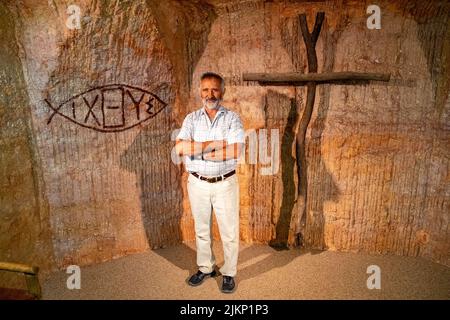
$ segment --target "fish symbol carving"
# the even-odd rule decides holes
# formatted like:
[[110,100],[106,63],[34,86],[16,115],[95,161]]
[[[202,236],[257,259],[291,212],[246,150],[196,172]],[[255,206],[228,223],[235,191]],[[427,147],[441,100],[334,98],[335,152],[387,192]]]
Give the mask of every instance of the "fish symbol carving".
[[102,132],[117,132],[127,130],[145,122],[154,117],[168,105],[154,94],[146,90],[133,86],[122,84],[110,84],[105,86],[95,87],[74,96],[68,100],[63,102],[55,108],[48,99],[44,100],[53,112],[46,123],[50,124],[55,115],[59,115],[70,121],[83,127]]

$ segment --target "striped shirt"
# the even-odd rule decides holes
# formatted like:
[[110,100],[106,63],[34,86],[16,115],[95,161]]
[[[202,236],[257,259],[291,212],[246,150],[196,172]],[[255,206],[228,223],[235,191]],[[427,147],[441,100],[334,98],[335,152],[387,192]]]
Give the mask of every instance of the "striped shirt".
[[[240,143],[245,143],[244,129],[240,118],[238,114],[220,105],[212,123],[208,115],[203,107],[187,115],[183,122],[182,127],[176,139],[187,140],[198,142],[217,140],[226,140],[227,144]],[[230,159],[223,161],[215,161],[201,160],[201,155],[196,156],[184,156],[185,169],[190,172],[196,172],[203,176],[217,176],[225,174],[235,169],[237,165],[237,159]]]

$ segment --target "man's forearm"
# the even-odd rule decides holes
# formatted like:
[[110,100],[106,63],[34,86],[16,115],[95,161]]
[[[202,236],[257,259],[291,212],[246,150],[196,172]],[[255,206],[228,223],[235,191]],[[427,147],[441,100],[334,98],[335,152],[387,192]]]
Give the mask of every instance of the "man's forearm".
[[200,142],[191,141],[187,140],[182,140],[178,142],[177,141],[176,148],[177,154],[181,156],[193,156],[201,154],[203,149],[202,148],[202,143]]
[[181,140],[176,142],[176,150],[179,156],[195,156],[208,153],[214,150],[218,150],[223,149],[226,145],[226,140],[216,140],[201,142],[197,142],[189,140]]
[[242,151],[243,145],[244,144],[238,143],[235,143],[227,145],[226,146],[215,151],[204,154],[204,158],[205,160],[214,161],[223,161],[231,159],[237,159],[239,158]]

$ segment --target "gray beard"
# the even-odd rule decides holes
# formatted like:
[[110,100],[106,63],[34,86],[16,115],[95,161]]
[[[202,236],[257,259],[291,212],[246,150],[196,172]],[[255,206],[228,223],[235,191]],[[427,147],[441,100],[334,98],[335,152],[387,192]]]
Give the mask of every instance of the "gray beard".
[[218,99],[213,103],[209,103],[205,100],[204,99],[203,104],[207,109],[212,110],[213,110],[217,109],[221,100],[222,99]]

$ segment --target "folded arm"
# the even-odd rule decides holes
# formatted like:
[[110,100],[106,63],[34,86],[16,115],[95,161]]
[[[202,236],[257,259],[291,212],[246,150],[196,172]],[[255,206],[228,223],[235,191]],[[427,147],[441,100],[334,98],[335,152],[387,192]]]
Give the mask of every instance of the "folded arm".
[[176,142],[175,148],[178,155],[183,156],[198,156],[202,154],[205,160],[214,161],[224,161],[230,159],[238,159],[242,152],[244,144],[240,143],[227,144],[226,140],[216,140],[201,142],[197,142],[189,140],[185,140],[177,139]]
[[214,150],[220,150],[226,147],[226,140],[216,140],[201,142],[197,142],[189,140],[185,140],[177,139],[176,142],[175,149],[178,155],[183,156],[195,156],[200,155],[203,153],[204,155],[210,153]]
[[210,152],[206,154],[204,154],[204,158],[205,160],[216,161],[223,161],[231,159],[238,159],[240,156],[242,152],[244,145],[243,143],[235,143],[227,145],[223,147]]

